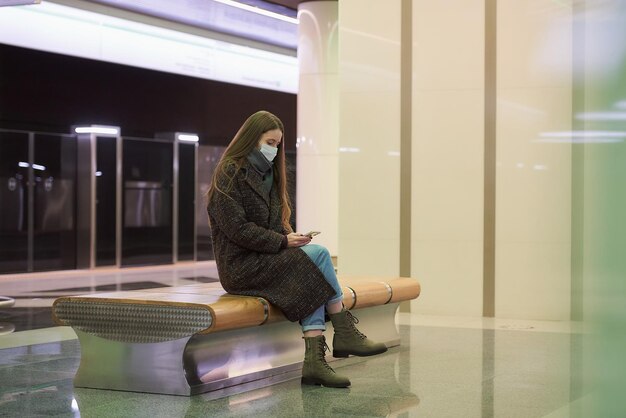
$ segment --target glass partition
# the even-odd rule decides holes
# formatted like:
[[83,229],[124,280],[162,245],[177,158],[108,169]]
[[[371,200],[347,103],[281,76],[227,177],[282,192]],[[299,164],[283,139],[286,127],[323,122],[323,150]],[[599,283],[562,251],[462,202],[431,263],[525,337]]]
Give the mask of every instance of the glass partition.
[[0,273],[16,273],[47,270],[76,268],[76,225],[75,212],[76,190],[76,138],[69,135],[0,130]]
[[197,260],[213,260],[214,256],[211,239],[211,235],[209,221],[206,206],[207,204],[206,197],[213,174],[215,168],[226,148],[223,146],[211,146],[201,145],[198,150],[198,173],[196,209],[197,241]]
[[0,273],[6,273],[27,271],[28,267],[28,207],[29,195],[27,186],[29,177],[29,135],[26,133],[0,132]]
[[33,160],[34,187],[33,256],[33,270],[72,269],[76,267],[75,195],[76,165],[76,138],[71,136],[46,134],[35,134]]
[[137,265],[163,264],[172,262],[173,248],[172,190],[173,182],[173,146],[171,142],[133,138],[123,138],[123,207],[122,266]]
[[116,215],[117,195],[116,191],[117,149],[117,138],[113,137],[97,137],[96,140],[96,215],[95,226],[96,232],[95,253],[95,264],[97,267],[102,266],[112,266],[116,265]]
[[189,261],[194,260],[195,256],[196,229],[194,212],[195,208],[196,190],[195,191],[196,177],[196,151],[197,147],[195,143],[186,143],[178,142],[178,213],[178,252],[177,257],[178,261]]

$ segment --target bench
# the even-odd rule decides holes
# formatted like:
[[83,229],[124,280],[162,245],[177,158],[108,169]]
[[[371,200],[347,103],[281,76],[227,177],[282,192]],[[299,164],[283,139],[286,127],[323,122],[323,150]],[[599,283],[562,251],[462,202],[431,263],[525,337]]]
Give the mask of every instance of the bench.
[[[302,366],[304,347],[299,326],[286,320],[281,312],[262,298],[227,294],[218,282],[144,290],[124,291],[57,298],[53,305],[52,313],[56,324],[71,326],[77,334],[81,348],[81,362],[74,380],[75,386],[82,387],[191,396],[299,370]],[[344,305],[359,318],[359,329],[372,339],[383,342],[389,347],[399,345],[400,340],[395,323],[395,314],[400,302],[417,298],[420,292],[420,285],[414,278],[340,278],[344,294]],[[332,325],[328,322],[327,341],[332,348]]]

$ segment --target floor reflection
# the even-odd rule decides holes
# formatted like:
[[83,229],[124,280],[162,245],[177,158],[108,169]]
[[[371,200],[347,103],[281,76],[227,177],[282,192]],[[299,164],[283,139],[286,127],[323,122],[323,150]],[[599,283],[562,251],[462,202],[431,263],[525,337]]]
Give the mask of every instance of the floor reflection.
[[[585,335],[575,332],[556,332],[527,328],[513,329],[506,324],[488,329],[434,325],[413,325],[399,318],[402,344],[384,354],[367,358],[352,358],[331,363],[334,368],[351,379],[353,385],[348,389],[335,389],[313,386],[301,387],[298,372],[290,372],[264,380],[191,397],[172,396],[77,388],[73,387],[72,380],[80,361],[80,347],[76,339],[45,344],[25,345],[0,350],[0,416],[66,416],[97,417],[107,416],[160,417],[232,417],[253,415],[263,417],[339,417],[344,416],[373,417],[397,416],[404,417],[498,417],[513,418],[577,416],[574,410],[589,394],[589,388],[583,385],[583,351]],[[45,330],[12,333],[1,338],[13,338]]]

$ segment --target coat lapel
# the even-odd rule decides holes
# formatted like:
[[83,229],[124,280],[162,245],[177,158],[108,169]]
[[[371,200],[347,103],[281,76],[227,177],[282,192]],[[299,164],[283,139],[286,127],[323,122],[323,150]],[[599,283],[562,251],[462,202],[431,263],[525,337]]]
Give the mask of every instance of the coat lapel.
[[270,227],[276,226],[278,225],[282,225],[282,208],[279,194],[275,187],[273,187],[270,193],[270,202],[271,200],[270,209]]
[[247,170],[246,181],[255,192],[260,195],[268,206],[270,206],[269,196],[264,190],[261,176],[258,172],[248,165]]

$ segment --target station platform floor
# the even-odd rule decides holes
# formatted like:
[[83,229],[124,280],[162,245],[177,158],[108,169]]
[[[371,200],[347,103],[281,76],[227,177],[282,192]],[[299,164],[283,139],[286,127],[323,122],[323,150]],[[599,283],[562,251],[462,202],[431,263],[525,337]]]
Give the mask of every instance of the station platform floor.
[[12,308],[0,308],[0,417],[231,417],[246,416],[269,417],[491,417],[521,418],[540,417],[556,418],[578,416],[581,406],[590,395],[584,385],[583,328],[581,323],[495,319],[491,318],[430,316],[411,312],[398,312],[396,320],[402,344],[381,355],[365,358],[353,357],[331,363],[335,370],[351,378],[352,386],[346,390],[301,385],[297,374],[287,374],[279,379],[260,381],[191,397],[185,397],[75,388],[71,382],[80,362],[80,347],[72,328],[55,326],[50,319],[50,305],[57,296],[188,284],[218,280],[217,270],[213,261],[135,268],[0,275],[0,295],[11,296],[17,301]]

